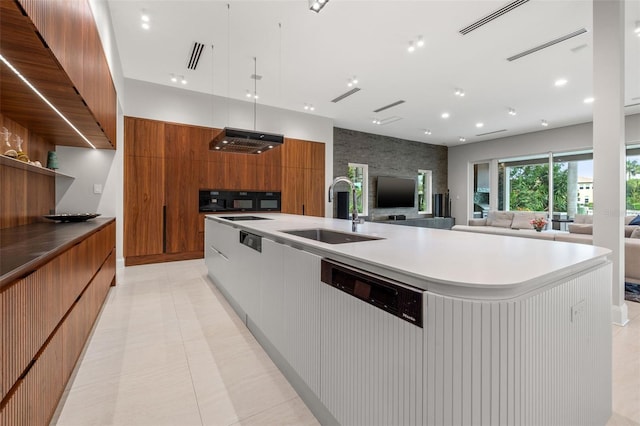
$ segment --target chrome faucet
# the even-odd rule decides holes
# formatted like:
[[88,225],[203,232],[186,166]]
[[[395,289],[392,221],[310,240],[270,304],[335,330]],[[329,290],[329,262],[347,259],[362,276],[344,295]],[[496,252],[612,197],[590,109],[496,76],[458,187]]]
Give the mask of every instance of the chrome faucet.
[[359,222],[358,215],[356,199],[356,188],[354,184],[350,179],[345,176],[339,176],[334,179],[332,183],[329,187],[328,194],[328,202],[332,202],[333,198],[333,189],[336,184],[340,182],[344,182],[349,184],[352,194],[352,204],[353,206],[351,216],[352,214],[352,231],[356,231],[356,227]]

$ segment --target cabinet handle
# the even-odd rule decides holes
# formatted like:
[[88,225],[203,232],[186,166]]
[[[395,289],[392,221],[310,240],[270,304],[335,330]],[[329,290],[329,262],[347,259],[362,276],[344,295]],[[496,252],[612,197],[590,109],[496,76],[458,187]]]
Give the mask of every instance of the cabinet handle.
[[305,215],[305,206],[303,203],[302,208],[302,215]]
[[163,239],[162,243],[163,249],[163,253],[166,253],[166,205],[163,205],[162,216],[162,239]]
[[212,246],[210,246],[210,250],[224,258],[225,260],[229,260],[227,256],[223,254],[223,253]]

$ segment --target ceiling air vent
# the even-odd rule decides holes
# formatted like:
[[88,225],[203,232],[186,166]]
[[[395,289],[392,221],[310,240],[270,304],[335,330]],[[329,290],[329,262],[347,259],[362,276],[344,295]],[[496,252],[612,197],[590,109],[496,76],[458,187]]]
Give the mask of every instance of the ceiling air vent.
[[507,58],[508,61],[513,61],[546,48],[580,35],[586,33],[587,31],[584,27],[578,30],[549,41],[540,45],[527,50]]
[[402,117],[394,116],[390,116],[392,117],[388,117],[381,120],[380,119],[378,125],[387,125],[400,120],[402,119]]
[[357,88],[354,88],[331,100],[331,102],[336,103],[356,93],[362,89],[355,87]]
[[401,104],[405,102],[404,100],[400,100],[395,102],[377,109],[372,112],[378,113]]
[[194,42],[190,55],[187,68],[191,70],[195,70],[198,65],[202,52],[204,48],[204,44],[198,42]]
[[494,131],[478,134],[476,135],[477,137],[490,135],[498,133],[505,132],[508,130],[506,129],[502,129],[500,130]]
[[512,2],[511,2],[501,8],[482,18],[464,28],[458,31],[463,35],[465,35],[478,28],[505,14],[522,5],[528,2],[530,0],[517,0]]

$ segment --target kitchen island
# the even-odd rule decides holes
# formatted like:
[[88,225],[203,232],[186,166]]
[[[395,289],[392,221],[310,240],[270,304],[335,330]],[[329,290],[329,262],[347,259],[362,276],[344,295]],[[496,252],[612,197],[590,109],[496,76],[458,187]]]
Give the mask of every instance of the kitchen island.
[[[611,330],[610,307],[611,267],[606,249],[591,246],[490,235],[455,233],[443,230],[371,223],[360,224],[355,235],[375,238],[370,240],[332,244],[293,234],[307,234],[313,238],[333,237],[350,239],[351,221],[278,214],[255,214],[265,220],[231,220],[210,214],[205,220],[205,260],[212,279],[321,422],[327,424],[605,424],[611,413]],[[323,229],[323,234],[298,230]]]

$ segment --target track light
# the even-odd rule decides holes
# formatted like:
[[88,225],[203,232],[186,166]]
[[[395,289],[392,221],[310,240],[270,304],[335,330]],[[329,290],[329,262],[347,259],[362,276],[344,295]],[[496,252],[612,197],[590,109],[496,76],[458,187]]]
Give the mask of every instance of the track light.
[[347,86],[350,87],[356,86],[358,84],[358,80],[356,76],[352,76],[354,77],[348,79],[347,82]]
[[170,78],[171,82],[176,83],[178,80],[175,74],[171,73],[173,74],[170,74],[171,77]]
[[464,137],[459,137],[459,142],[465,142],[466,140],[466,138]]
[[541,126],[546,127],[548,126],[548,122],[546,120],[542,119],[541,122]]
[[320,12],[329,1],[330,0],[309,0],[309,9],[316,13]]
[[427,130],[424,131],[424,134],[427,135],[431,135],[432,133],[431,131],[427,129]]
[[407,49],[409,53],[411,53],[415,51],[415,46],[413,41],[411,41],[410,40],[409,45]]
[[509,108],[508,110],[508,114],[512,116],[515,116],[517,114],[515,109],[513,108]]
[[380,125],[381,123],[382,122],[378,119],[373,119],[373,124]]
[[464,97],[465,95],[464,89],[456,88],[454,94],[459,97]]
[[188,84],[187,83],[187,80],[183,77],[185,76],[181,76],[181,78],[180,82],[184,85]]
[[417,43],[416,42],[417,47],[423,47],[425,43],[423,37],[424,36],[418,36]]

